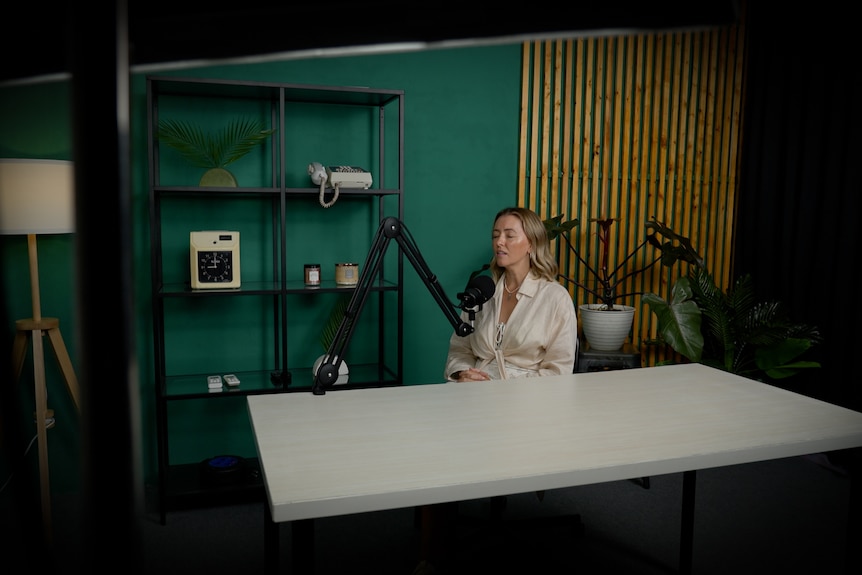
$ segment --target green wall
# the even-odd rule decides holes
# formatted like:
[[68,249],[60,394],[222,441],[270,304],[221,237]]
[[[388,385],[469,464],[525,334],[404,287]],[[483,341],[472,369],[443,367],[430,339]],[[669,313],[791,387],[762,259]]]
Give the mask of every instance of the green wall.
[[[64,83],[0,87],[0,158],[27,158],[72,159],[70,125],[70,88]],[[0,402],[4,402],[2,414],[7,418],[0,429],[0,486],[13,474],[30,473],[34,496],[38,502],[39,478],[36,441],[32,443],[25,459],[25,449],[36,434],[33,415],[35,410],[32,355],[27,355],[19,384],[14,387],[9,381],[0,386]],[[58,318],[65,344],[74,364],[77,350],[74,305],[74,244],[72,235],[44,235],[37,239],[42,316]],[[46,338],[45,343],[48,408],[55,410],[56,427],[48,432],[51,487],[55,493],[77,488],[80,456],[80,436],[77,432],[79,418]],[[0,293],[3,303],[3,343],[10,342],[10,348],[1,350],[4,359],[11,357],[11,341],[15,334],[14,320],[33,317],[26,236],[0,236]],[[0,516],[10,500],[20,495],[7,489],[0,496]]]
[[[405,155],[404,220],[432,271],[453,302],[473,269],[490,257],[490,220],[499,208],[516,203],[521,45],[513,45],[431,50],[417,52],[172,69],[135,71],[131,86],[131,127],[135,326],[140,374],[145,473],[150,481],[155,464],[152,333],[151,329],[147,143],[146,138],[146,74],[328,85],[346,85],[405,90]],[[63,82],[0,86],[0,156],[72,159],[69,114],[69,87]],[[405,262],[404,348],[406,384],[440,382],[451,327],[413,269]],[[244,403],[216,402],[189,402],[178,419],[172,459],[195,461],[220,453],[253,450]],[[57,236],[39,240],[43,315],[60,317],[60,324],[74,363],[76,345],[73,282],[74,236]],[[78,420],[55,366],[48,365],[49,405],[57,411],[58,426],[49,433],[53,490],[75,487],[80,449],[68,423]],[[25,238],[1,237],[4,301],[10,335],[15,331],[11,320],[31,316]],[[32,373],[27,366],[20,385],[22,413],[32,410]],[[2,480],[11,463],[25,448],[3,444]],[[36,433],[31,422],[22,417],[23,435],[27,440]],[[31,469],[35,470],[35,453],[30,452]],[[215,444],[201,446],[201,436]],[[113,193],[104,189],[80,193]]]

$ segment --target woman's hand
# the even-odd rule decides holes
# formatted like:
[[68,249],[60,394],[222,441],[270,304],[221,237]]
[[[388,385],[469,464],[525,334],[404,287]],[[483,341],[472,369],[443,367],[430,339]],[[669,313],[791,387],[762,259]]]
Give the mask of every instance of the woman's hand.
[[468,368],[470,369],[459,371],[456,381],[460,382],[475,381],[479,381],[490,380],[491,378],[489,374],[481,370],[474,368]]

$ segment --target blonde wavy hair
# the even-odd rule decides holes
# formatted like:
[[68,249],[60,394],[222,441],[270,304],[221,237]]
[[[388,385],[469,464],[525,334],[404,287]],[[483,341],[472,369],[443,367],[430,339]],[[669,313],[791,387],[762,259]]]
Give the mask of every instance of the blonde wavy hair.
[[[531,246],[529,258],[531,273],[538,277],[551,281],[557,281],[558,269],[558,263],[551,254],[549,241],[543,220],[533,211],[522,207],[508,207],[499,211],[494,218],[494,225],[501,216],[512,215],[520,220],[527,238]],[[491,258],[490,269],[495,280],[499,279],[504,269],[496,264],[496,257]]]

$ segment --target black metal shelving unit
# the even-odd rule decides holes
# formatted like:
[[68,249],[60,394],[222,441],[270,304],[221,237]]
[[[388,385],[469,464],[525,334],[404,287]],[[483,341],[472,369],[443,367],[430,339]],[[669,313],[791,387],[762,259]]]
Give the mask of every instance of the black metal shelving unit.
[[[259,466],[255,458],[245,459],[243,472],[227,481],[210,482],[201,474],[198,463],[172,463],[169,446],[169,403],[192,400],[219,401],[232,397],[274,393],[311,392],[312,365],[290,365],[288,353],[293,335],[290,317],[291,308],[301,295],[304,302],[318,294],[349,293],[352,288],[323,280],[319,287],[309,288],[301,281],[289,280],[288,267],[298,263],[289,260],[290,244],[299,241],[301,231],[287,228],[285,218],[291,202],[319,195],[319,188],[290,186],[285,175],[285,148],[291,138],[301,138],[286,121],[286,109],[294,104],[331,105],[342,111],[354,107],[373,111],[376,118],[376,181],[369,189],[341,189],[341,197],[370,202],[380,221],[391,215],[403,220],[403,173],[404,91],[363,88],[157,76],[147,77],[149,188],[151,247],[152,299],[158,475],[158,504],[163,524],[168,510],[193,504],[210,505],[263,495]],[[191,114],[197,101],[255,101],[267,110],[270,125],[278,129],[272,134],[262,184],[253,187],[217,188],[163,183],[157,134],[162,101],[166,98],[181,102],[187,98]],[[206,202],[221,198],[258,202],[271,211],[271,262],[264,278],[243,279],[240,289],[192,290],[189,281],[165,281],[165,262],[163,214],[173,200],[183,199]],[[168,307],[190,308],[202,298],[219,298],[219,305],[230,305],[237,298],[254,298],[270,318],[273,345],[271,365],[261,365],[259,370],[239,372],[241,386],[210,394],[205,385],[208,368],[202,364],[198,373],[171,373],[168,367],[171,351],[166,344]],[[371,290],[384,310],[383,297],[395,295],[395,320],[381,312],[377,328],[377,362],[350,366],[349,382],[339,386],[345,389],[401,385],[403,369],[403,256],[396,255],[396,269],[374,279]],[[388,142],[386,136],[393,112],[397,119],[397,143]],[[385,162],[396,161],[394,183],[384,177],[394,169]],[[236,337],[225,328],[225,336]]]

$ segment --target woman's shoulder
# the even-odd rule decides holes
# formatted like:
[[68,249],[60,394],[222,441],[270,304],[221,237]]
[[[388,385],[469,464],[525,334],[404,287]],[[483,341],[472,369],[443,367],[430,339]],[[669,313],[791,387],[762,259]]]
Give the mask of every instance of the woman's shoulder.
[[547,279],[548,278],[536,278],[538,289],[553,295],[556,298],[563,298],[570,302],[571,300],[571,296],[567,288],[559,282]]
[[550,279],[546,277],[542,277],[532,274],[529,277],[541,286],[547,289],[561,290],[568,293],[568,291],[564,285],[555,279]]

